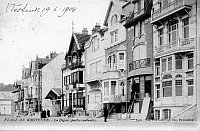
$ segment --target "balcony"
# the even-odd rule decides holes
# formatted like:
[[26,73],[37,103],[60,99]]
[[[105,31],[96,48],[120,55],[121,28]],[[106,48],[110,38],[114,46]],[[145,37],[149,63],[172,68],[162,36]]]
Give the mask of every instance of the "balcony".
[[159,56],[163,54],[174,52],[179,51],[179,52],[184,51],[190,50],[195,48],[195,43],[196,39],[194,38],[188,38],[186,39],[178,39],[165,45],[161,46],[156,48],[156,56]]
[[68,65],[66,65],[66,68],[68,68],[72,70],[78,68],[84,68],[83,61],[79,60],[78,60],[75,62],[68,63]]
[[86,82],[98,80],[101,80],[102,76],[102,72],[95,72],[97,73],[90,74],[85,76],[85,80]]
[[149,58],[145,58],[147,59],[142,59],[134,61],[132,61],[129,65],[129,72],[133,70],[140,69],[140,68],[144,68],[151,67],[151,59]]
[[152,13],[151,17],[152,15],[151,22],[153,24],[158,24],[163,22],[161,21],[164,21],[169,18],[172,18],[174,14],[175,16],[180,15],[184,15],[188,13],[188,12],[191,8],[191,6],[189,4],[189,0],[176,0],[172,2],[168,4],[168,5],[154,11],[152,9]]
[[[146,4],[144,4],[144,8],[140,9],[141,10],[136,11],[133,13],[132,14],[130,18],[128,20],[124,26],[127,28],[133,25],[139,21],[141,21],[145,20],[145,19],[150,17],[151,15],[151,11],[153,3],[153,1],[151,0],[145,0]],[[137,1],[136,1],[134,2],[139,2]]]

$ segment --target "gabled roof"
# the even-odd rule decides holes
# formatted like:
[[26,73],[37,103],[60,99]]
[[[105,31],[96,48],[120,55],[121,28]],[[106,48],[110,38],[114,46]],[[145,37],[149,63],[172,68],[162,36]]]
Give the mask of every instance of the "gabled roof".
[[[106,26],[107,26],[107,23],[110,12],[112,8],[113,2],[114,0],[110,2],[108,7],[106,15],[104,21],[103,25]],[[118,0],[118,2],[123,2],[124,5],[123,4],[122,7],[128,3],[129,0]],[[124,3],[125,3],[126,4],[124,4]]]
[[69,53],[72,47],[74,42],[75,42],[76,45],[78,50],[81,50],[83,48],[85,43],[89,40],[91,35],[79,33],[72,33],[71,39],[70,43],[69,48],[65,56],[65,60],[67,57],[67,56]]
[[61,95],[61,88],[52,88],[46,96],[45,99],[49,99],[53,100],[56,99],[60,99]]

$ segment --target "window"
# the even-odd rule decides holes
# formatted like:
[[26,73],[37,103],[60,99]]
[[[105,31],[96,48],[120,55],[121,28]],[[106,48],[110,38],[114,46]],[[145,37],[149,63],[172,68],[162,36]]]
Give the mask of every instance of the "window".
[[191,53],[192,54],[188,54],[187,57],[187,67],[188,69],[192,69],[193,67],[193,54]]
[[116,31],[111,32],[111,43],[114,43],[118,41],[118,30],[114,30]]
[[112,66],[111,62],[112,64],[112,57],[110,55],[108,58],[108,63],[110,70]]
[[104,96],[108,96],[109,94],[109,81],[105,82],[104,83]]
[[78,73],[79,77],[79,83],[82,84],[83,84],[83,71],[79,71]]
[[110,55],[108,58],[108,69],[111,70],[115,70],[116,68],[116,54],[112,54],[114,55]]
[[182,69],[182,56],[178,54],[176,54],[175,57],[176,65],[176,69]]
[[165,57],[163,60],[162,58],[162,72],[165,72],[166,70],[166,61],[167,61]]
[[99,50],[99,37],[97,40],[97,36],[94,36],[91,41],[91,44],[92,52],[94,52],[98,50]]
[[146,59],[147,57],[147,53],[146,55],[147,50],[146,52],[147,46],[143,43],[141,43],[141,44],[135,47],[133,51],[133,61],[134,61],[142,59]]
[[178,20],[176,20],[172,21],[170,24],[169,22],[168,29],[168,41],[169,43],[168,48],[171,48],[172,45],[173,47],[176,43],[176,41],[178,37]]
[[155,64],[155,74],[156,76],[160,75],[160,61],[158,59]]
[[117,63],[116,62],[116,56],[117,55],[113,54],[113,64]]
[[168,71],[172,70],[172,57],[168,57]]
[[70,75],[68,75],[67,78],[67,83],[65,84],[69,85],[71,83],[70,80]]
[[117,15],[116,14],[112,16],[111,21],[111,26],[117,23]]
[[160,110],[155,110],[155,119],[158,120],[160,119]]
[[64,85],[66,85],[66,76],[64,76]]
[[139,35],[142,35],[144,32],[144,21],[140,21],[139,24]]
[[183,37],[185,38],[189,38],[189,18],[188,17],[184,19],[183,20]]
[[124,53],[119,53],[119,60],[124,60]]
[[171,119],[171,110],[169,109],[164,109],[163,112],[163,116],[165,120]]
[[163,28],[162,28],[158,30],[159,43],[159,46],[162,46],[164,43]]
[[117,81],[111,81],[111,95],[115,95],[116,82]]
[[170,81],[163,81],[162,83],[163,93],[163,97],[171,97],[172,95],[172,80],[168,80]]
[[182,80],[175,80],[175,86],[176,96],[182,96]]
[[187,81],[188,89],[188,96],[192,96],[193,94],[193,85],[194,83],[192,78],[191,80],[189,80]]
[[160,98],[160,85],[156,85],[156,98]]

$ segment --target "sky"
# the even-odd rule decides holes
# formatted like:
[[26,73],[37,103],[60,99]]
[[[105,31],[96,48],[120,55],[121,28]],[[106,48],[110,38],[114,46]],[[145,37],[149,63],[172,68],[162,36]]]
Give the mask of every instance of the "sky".
[[72,20],[73,22],[74,32],[81,32],[83,28],[87,28],[90,34],[95,24],[99,22],[102,27],[106,14],[107,10],[110,0],[1,0],[0,9],[0,83],[9,84],[13,84],[17,80],[21,80],[22,68],[23,66],[28,67],[30,61],[35,59],[37,54],[40,57],[44,57],[55,51],[58,53],[62,52],[66,53],[68,48],[71,37],[72,29]]

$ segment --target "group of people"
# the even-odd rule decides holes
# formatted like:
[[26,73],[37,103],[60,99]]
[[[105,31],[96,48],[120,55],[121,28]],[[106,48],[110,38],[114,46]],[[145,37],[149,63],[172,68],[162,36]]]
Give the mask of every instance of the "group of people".
[[41,118],[45,118],[50,117],[50,110],[48,108],[46,112],[46,110],[42,110],[41,114]]

